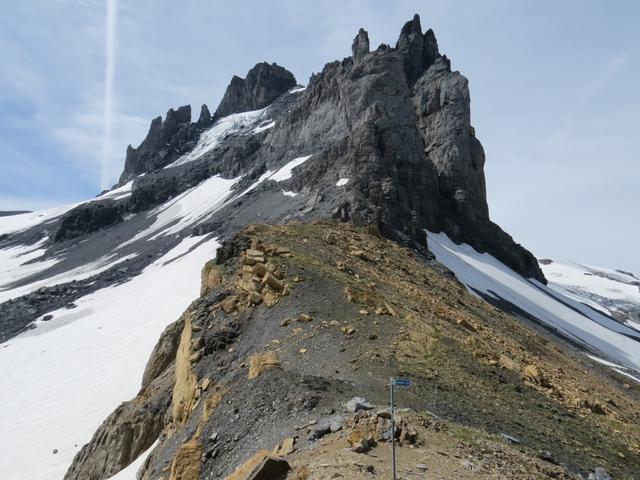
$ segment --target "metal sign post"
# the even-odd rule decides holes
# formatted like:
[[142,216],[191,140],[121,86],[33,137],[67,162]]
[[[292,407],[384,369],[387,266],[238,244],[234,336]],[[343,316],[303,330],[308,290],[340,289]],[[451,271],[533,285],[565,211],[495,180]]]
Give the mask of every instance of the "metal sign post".
[[392,377],[390,379],[390,402],[391,424],[392,450],[392,480],[397,480],[396,467],[395,434],[396,436],[395,423],[394,395],[394,386],[408,387],[411,385],[411,381],[408,379],[396,379]]
[[392,480],[397,480],[396,473],[396,463],[395,440],[395,425],[394,402],[394,389],[395,379],[391,377],[390,382],[390,402],[391,426],[392,448]]

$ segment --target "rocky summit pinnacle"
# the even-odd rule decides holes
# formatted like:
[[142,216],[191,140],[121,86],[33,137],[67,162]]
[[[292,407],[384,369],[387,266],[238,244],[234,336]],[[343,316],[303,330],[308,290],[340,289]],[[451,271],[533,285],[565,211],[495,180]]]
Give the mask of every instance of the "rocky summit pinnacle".
[[235,113],[261,109],[269,105],[278,97],[296,85],[296,80],[292,73],[275,63],[262,62],[253,67],[247,74],[245,79],[234,76],[231,81],[220,104],[213,117],[218,118]]
[[416,14],[411,21],[406,22],[401,31],[400,36],[396,44],[396,49],[403,57],[404,68],[408,84],[411,88],[422,73],[434,63],[436,58],[440,56],[437,42],[434,32],[430,29],[423,34],[421,28],[420,17]]
[[360,28],[359,32],[354,39],[352,46],[352,51],[353,57],[356,62],[365,55],[370,52],[370,46],[369,42],[368,33],[364,29]]
[[168,164],[182,153],[195,147],[199,134],[198,124],[191,124],[191,105],[180,106],[176,111],[172,108],[168,111],[164,120],[160,116],[155,118],[151,123],[148,134],[138,148],[133,148],[130,144],[127,149],[124,170],[120,179],[121,183],[127,181],[137,174],[144,173],[160,168]]

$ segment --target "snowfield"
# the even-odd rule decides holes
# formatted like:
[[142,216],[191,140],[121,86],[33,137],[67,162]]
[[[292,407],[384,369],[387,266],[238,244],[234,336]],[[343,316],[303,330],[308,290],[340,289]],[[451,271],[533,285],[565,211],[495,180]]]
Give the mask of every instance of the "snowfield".
[[[594,296],[612,300],[632,303],[640,305],[640,279],[628,273],[604,268],[584,265],[579,263],[545,259],[538,261],[545,276],[555,289],[562,292],[567,292],[587,301],[589,296]],[[591,302],[595,306],[609,313],[610,309],[596,302]]]
[[117,200],[125,198],[131,195],[133,180],[122,186],[105,193],[87,201],[79,202],[49,209],[33,212],[3,217],[0,217],[0,235],[22,231],[32,227],[46,222],[62,215],[73,208],[82,204],[98,200],[111,199]]
[[587,307],[532,279],[525,279],[487,253],[482,254],[465,244],[458,245],[451,241],[446,234],[427,232],[428,247],[438,261],[454,272],[457,278],[474,294],[480,293],[498,300],[503,300],[523,310],[544,324],[554,329],[569,339],[582,345],[596,356],[612,363],[623,370],[629,369],[635,371],[635,377],[640,380],[640,332],[620,323],[601,313]]
[[[77,451],[88,442],[99,425],[121,402],[134,397],[139,389],[142,373],[151,351],[164,328],[176,319],[199,294],[201,269],[205,262],[215,257],[218,241],[204,237],[189,237],[128,282],[99,290],[76,301],[77,309],[50,311],[54,318],[47,322],[36,321],[37,327],[0,345],[0,406],[0,446],[5,460],[0,462],[0,478],[15,480],[57,480],[62,478]],[[133,475],[116,477],[123,480],[135,477],[135,470],[129,470]]]
[[[168,168],[180,165],[196,160],[217,147],[221,141],[229,134],[253,127],[262,122],[266,109],[264,109],[239,113],[220,118],[215,124],[201,135],[196,146],[188,153],[163,168]],[[275,122],[267,126],[254,128],[253,132],[258,133],[274,126]]]

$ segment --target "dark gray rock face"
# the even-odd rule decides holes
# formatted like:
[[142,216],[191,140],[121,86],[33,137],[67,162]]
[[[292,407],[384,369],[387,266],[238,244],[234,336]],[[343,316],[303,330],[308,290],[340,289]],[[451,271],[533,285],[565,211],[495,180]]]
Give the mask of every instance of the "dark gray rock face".
[[203,104],[201,108],[201,111],[198,122],[198,126],[204,129],[209,128],[213,123],[213,119],[211,115],[207,105]]
[[359,31],[352,44],[352,53],[353,57],[356,62],[370,52],[370,46],[369,41],[368,34],[362,27]]
[[296,80],[292,73],[275,63],[271,64],[264,62],[256,65],[249,71],[245,79],[234,76],[231,81],[220,104],[215,113],[214,118],[220,118],[231,114],[261,109],[269,105],[278,97],[296,85]]
[[419,15],[416,14],[412,20],[405,23],[401,31],[400,36],[396,44],[396,50],[402,55],[405,74],[410,89],[425,70],[430,67],[440,55],[436,38],[434,32],[430,29],[423,34],[422,32]]
[[167,113],[164,122],[160,116],[152,121],[148,134],[138,148],[133,148],[130,144],[127,148],[124,171],[120,178],[120,183],[124,183],[138,174],[149,172],[164,167],[185,153],[194,148],[205,123],[209,124],[211,120],[206,118],[207,108],[201,115],[202,124],[199,122],[191,123],[191,107],[188,105],[180,107],[176,110],[170,109]]
[[121,205],[112,200],[97,202],[92,202],[80,205],[72,209],[63,216],[53,237],[54,242],[57,242],[75,238],[87,233],[91,233],[113,225],[123,220],[121,213],[122,209]]
[[470,123],[470,98],[467,79],[458,72],[451,72],[450,66],[446,59],[441,57],[419,78],[414,87],[413,101],[418,119],[418,127],[425,146],[425,153],[434,164],[438,177],[438,186],[441,195],[449,200],[460,213],[487,220],[489,215],[487,206],[485,181],[483,171],[485,159],[483,149],[480,143],[475,137],[473,128]]

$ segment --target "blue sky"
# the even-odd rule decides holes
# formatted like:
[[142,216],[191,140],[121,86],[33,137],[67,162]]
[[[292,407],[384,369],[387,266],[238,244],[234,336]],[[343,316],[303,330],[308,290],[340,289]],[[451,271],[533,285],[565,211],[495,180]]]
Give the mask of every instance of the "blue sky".
[[470,81],[473,123],[487,153],[486,173],[492,218],[538,256],[548,256],[640,272],[639,236],[640,168],[637,157],[640,150],[640,26],[640,4],[634,1],[407,1],[214,1],[118,0],[114,35],[110,141],[104,143],[105,87],[107,59],[107,9],[105,0],[27,0],[1,3],[0,10],[0,209],[40,208],[88,198],[115,181],[122,168],[126,145],[140,143],[152,118],[165,113],[168,108],[190,103],[196,113],[203,102],[215,109],[232,74],[244,75],[257,61],[274,61],[290,69],[303,84],[327,62],[349,55],[352,39],[360,26],[368,30],[373,48],[382,43],[395,44],[402,23],[418,12],[424,28],[434,28],[441,50]]

